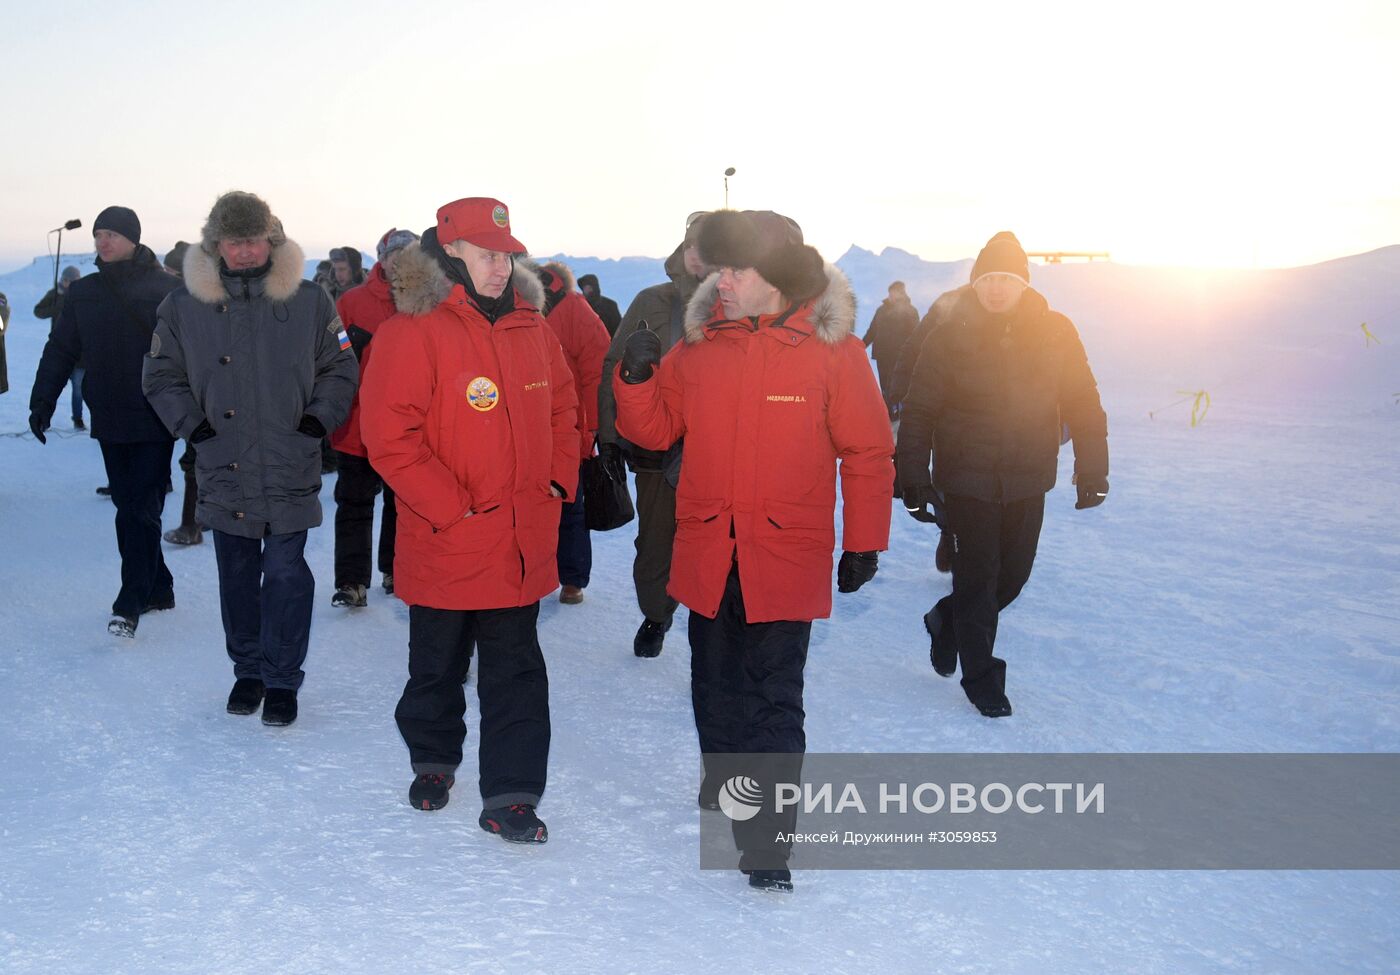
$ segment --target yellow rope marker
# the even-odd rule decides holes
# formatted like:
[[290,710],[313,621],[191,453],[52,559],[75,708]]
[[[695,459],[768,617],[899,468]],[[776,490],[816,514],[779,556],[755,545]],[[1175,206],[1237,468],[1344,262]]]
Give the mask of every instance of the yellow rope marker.
[[1194,428],[1203,421],[1211,405],[1210,394],[1204,390],[1193,391],[1185,390],[1178,390],[1178,394],[1192,399],[1192,406],[1191,427]]
[[1368,348],[1373,341],[1377,344],[1381,344],[1381,340],[1371,332],[1367,323],[1363,322],[1360,326],[1365,338],[1365,343]]

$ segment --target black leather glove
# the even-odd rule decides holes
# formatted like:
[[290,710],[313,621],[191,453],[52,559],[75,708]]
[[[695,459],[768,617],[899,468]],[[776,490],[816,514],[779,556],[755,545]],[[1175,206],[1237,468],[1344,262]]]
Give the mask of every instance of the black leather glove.
[[626,339],[621,366],[621,376],[627,384],[640,384],[650,379],[656,366],[660,361],[662,354],[661,338],[643,324]]
[[1103,503],[1109,490],[1108,478],[1086,477],[1076,477],[1075,482],[1078,498],[1075,507],[1077,511],[1098,506]]
[[931,484],[926,483],[920,485],[906,486],[902,497],[904,505],[909,514],[918,521],[942,525],[944,518],[944,510],[941,496]]
[[874,551],[866,552],[855,552],[845,551],[839,561],[837,573],[838,591],[842,593],[855,592],[876,575],[878,567],[878,553]]
[[371,333],[358,326],[352,325],[345,330],[350,341],[353,353],[358,360],[362,360],[364,352],[373,337]]
[[598,441],[598,455],[600,462],[607,471],[622,472],[625,478],[625,467],[623,455],[620,445],[616,443]]
[[45,430],[49,429],[51,414],[45,415],[39,411],[34,411],[30,413],[29,422],[29,428],[37,440],[42,444],[46,444]]
[[302,434],[318,440],[324,438],[327,433],[326,429],[319,419],[309,414],[304,414],[301,419],[297,427],[297,431]]
[[196,445],[212,438],[216,435],[216,431],[212,427],[206,418],[191,433],[188,439],[190,443]]

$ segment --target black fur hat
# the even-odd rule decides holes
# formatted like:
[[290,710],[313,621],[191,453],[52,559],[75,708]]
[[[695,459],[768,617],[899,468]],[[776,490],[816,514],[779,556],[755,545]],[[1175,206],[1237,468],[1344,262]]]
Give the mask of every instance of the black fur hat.
[[827,284],[823,259],[816,249],[805,244],[800,226],[789,218],[771,211],[744,211],[720,210],[708,215],[700,230],[698,246],[702,260],[712,267],[753,268],[790,301],[802,302],[821,294]]

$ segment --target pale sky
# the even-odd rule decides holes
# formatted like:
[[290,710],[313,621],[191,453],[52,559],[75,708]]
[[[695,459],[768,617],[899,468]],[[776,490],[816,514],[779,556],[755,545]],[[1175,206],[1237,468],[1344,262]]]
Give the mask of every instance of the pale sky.
[[723,169],[731,165],[730,205],[786,212],[830,260],[854,243],[875,251],[894,245],[934,261],[971,257],[996,230],[1013,229],[1029,250],[1106,250],[1123,263],[1260,266],[1305,264],[1400,242],[1400,2],[1016,2],[826,3],[705,0],[690,2],[402,2],[80,3],[3,0],[0,60],[0,271],[45,252],[45,231],[77,216],[85,228],[65,235],[65,251],[90,250],[92,219],[105,204],[129,205],[142,217],[144,241],[161,253],[177,238],[194,240],[216,195],[233,187],[260,193],[312,257],[344,242],[369,250],[387,227],[428,227],[438,206],[461,196],[496,196],[510,205],[515,234],[536,253],[663,256],[676,245],[689,212],[723,205]]

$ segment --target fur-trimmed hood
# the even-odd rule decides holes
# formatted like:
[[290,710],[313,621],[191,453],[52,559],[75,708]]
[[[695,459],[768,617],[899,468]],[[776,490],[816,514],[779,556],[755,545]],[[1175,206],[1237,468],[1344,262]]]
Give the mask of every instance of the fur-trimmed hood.
[[[273,302],[286,302],[297,292],[303,278],[305,260],[303,251],[295,241],[287,240],[272,248],[270,259],[271,267],[263,281],[264,295]],[[207,253],[202,247],[188,247],[183,264],[183,281],[189,293],[202,303],[213,305],[227,300],[229,295],[220,272],[220,259]]]
[[[828,285],[819,295],[803,303],[796,314],[801,315],[811,323],[815,336],[822,342],[835,345],[854,332],[856,316],[856,299],[847,279],[840,269],[828,262],[823,265]],[[719,272],[712,274],[701,283],[687,305],[685,317],[685,342],[694,343],[703,339],[706,324],[717,319],[718,286]]]
[[[416,316],[426,315],[447,299],[454,286],[433,254],[424,251],[420,243],[416,242],[403,248],[399,253],[391,288],[394,304],[400,313]],[[533,263],[523,256],[516,256],[510,285],[522,300],[542,313],[545,306],[544,290]]]
[[557,276],[563,283],[563,290],[565,294],[571,293],[578,289],[573,271],[567,265],[557,261],[549,261],[541,266],[541,270],[546,270]]

